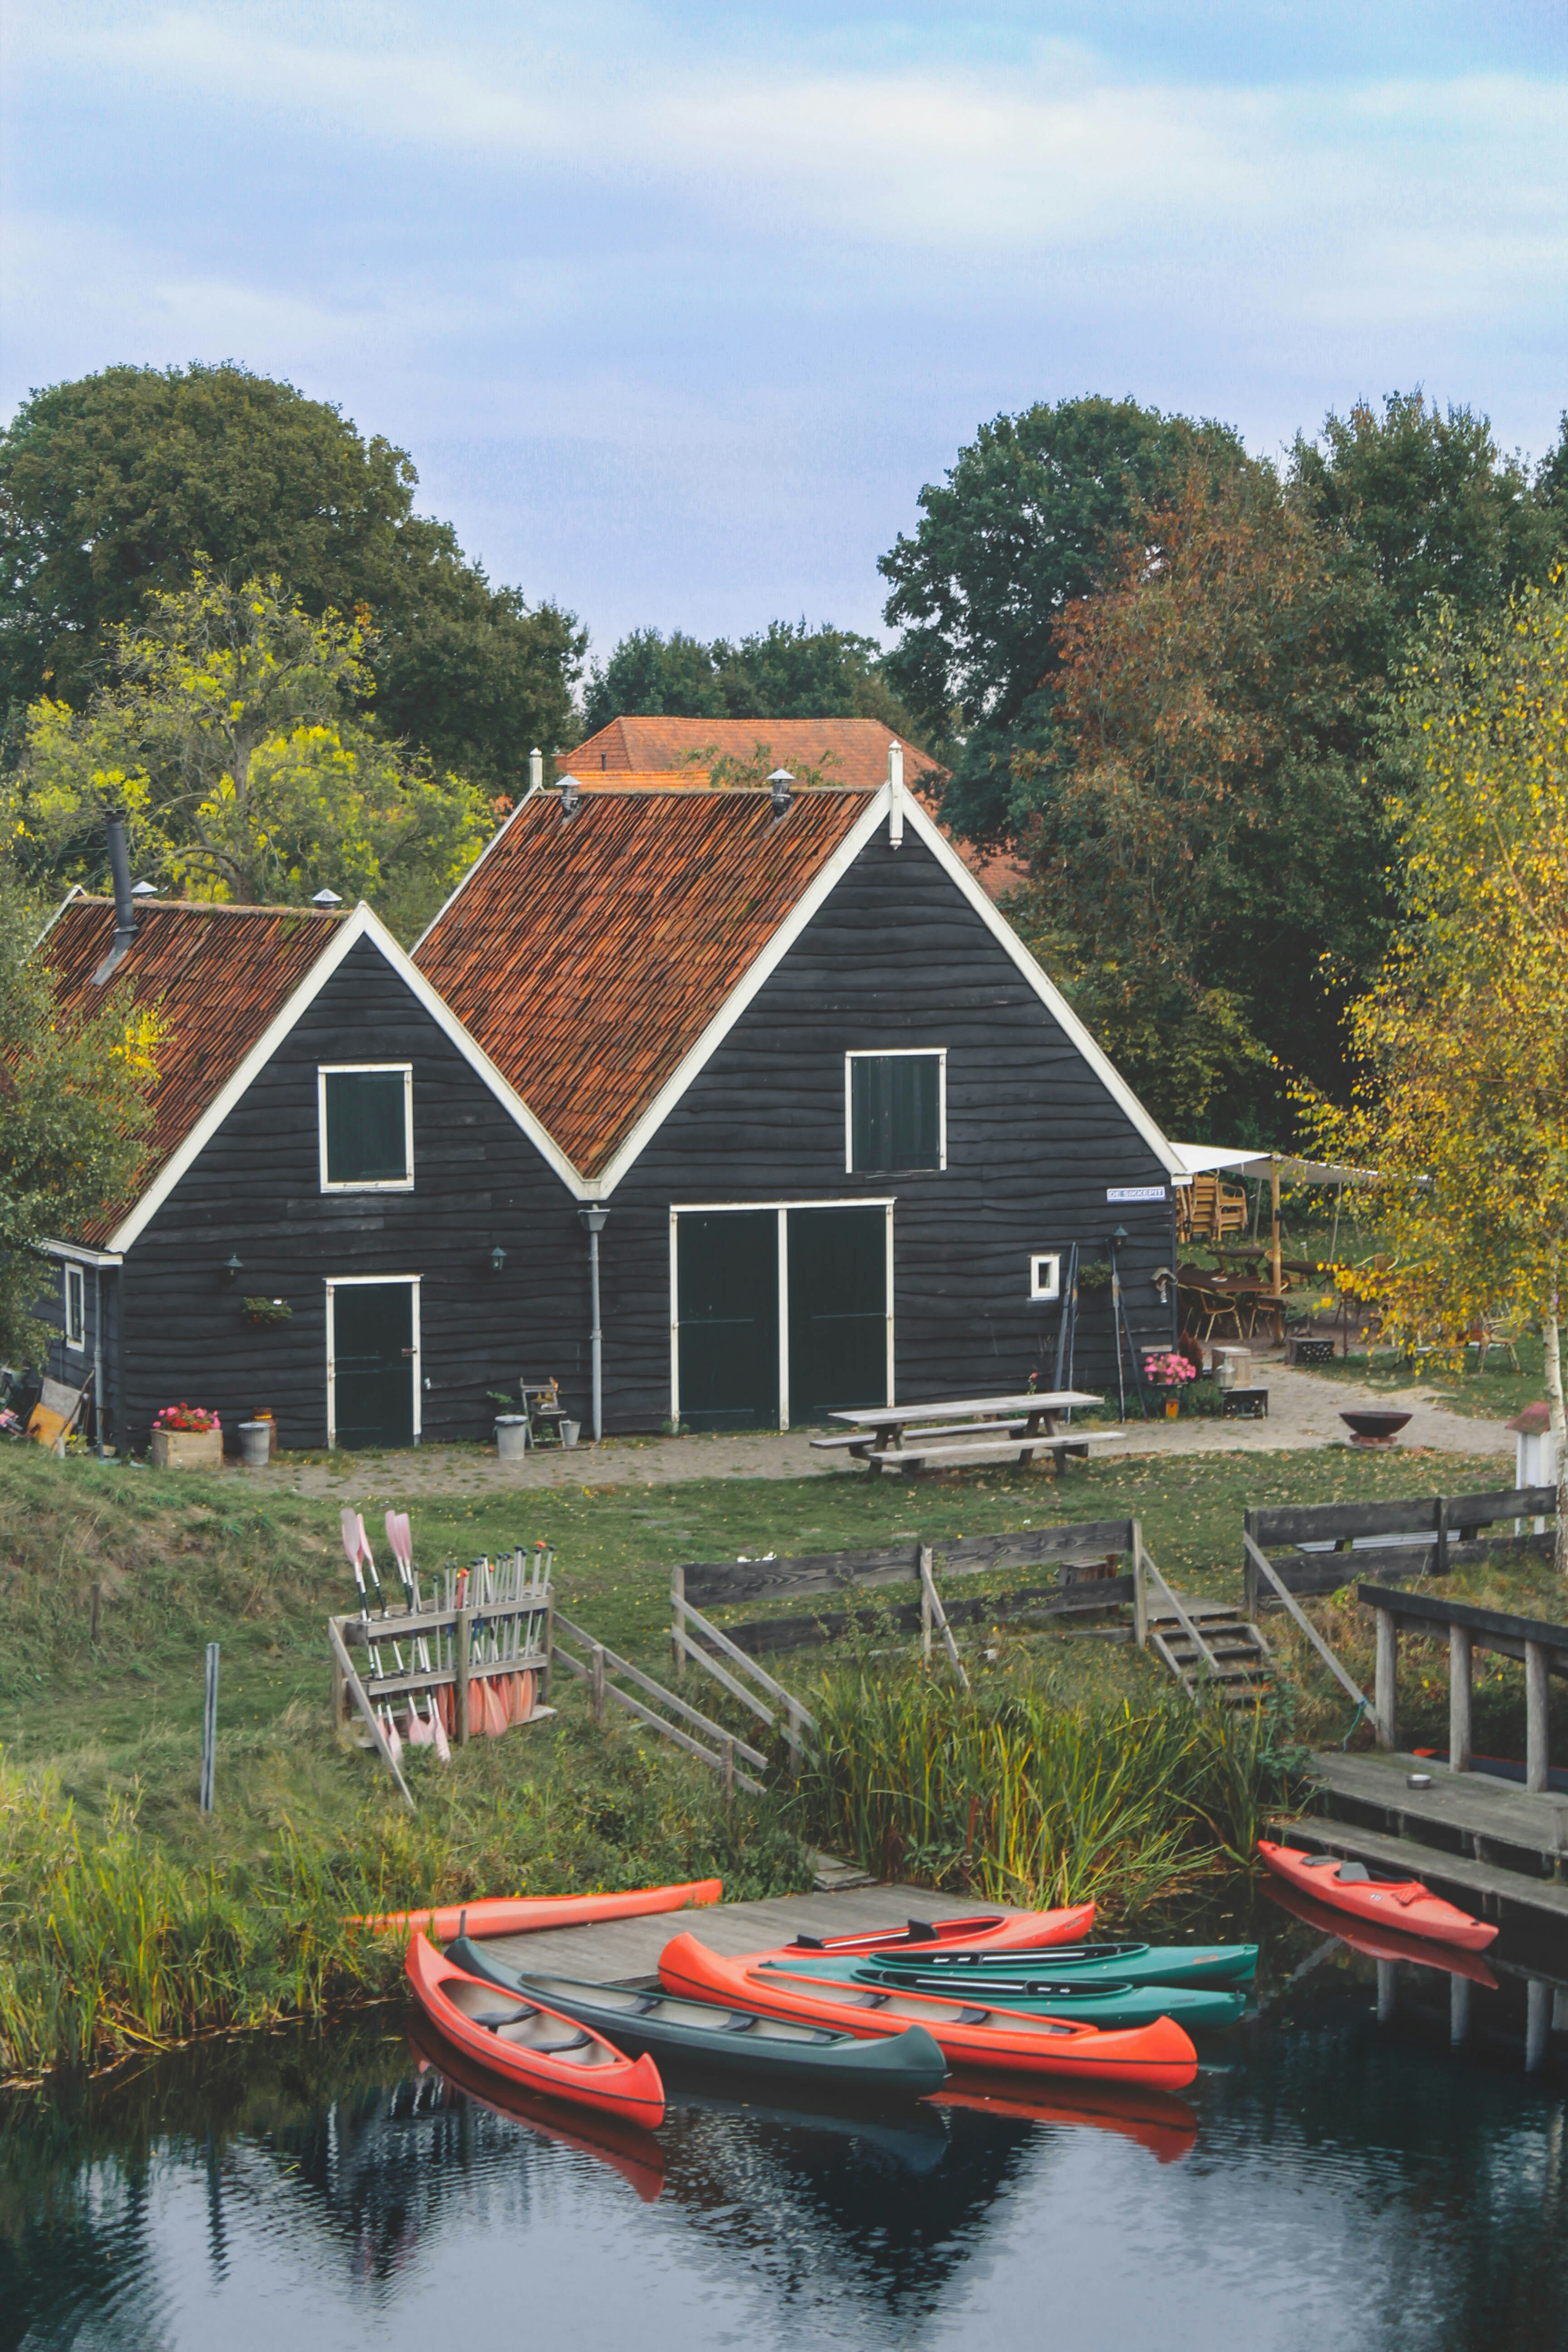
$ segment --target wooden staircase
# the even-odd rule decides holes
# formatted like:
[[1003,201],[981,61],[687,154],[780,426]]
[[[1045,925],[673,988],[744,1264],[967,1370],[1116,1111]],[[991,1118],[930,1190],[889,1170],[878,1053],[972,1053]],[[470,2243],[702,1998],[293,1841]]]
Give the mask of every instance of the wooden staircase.
[[1147,1611],[1147,1643],[1196,1702],[1211,1693],[1231,1706],[1256,1706],[1273,1686],[1272,1654],[1258,1627],[1237,1612],[1223,1604],[1172,1594],[1168,1601],[1152,1595]]

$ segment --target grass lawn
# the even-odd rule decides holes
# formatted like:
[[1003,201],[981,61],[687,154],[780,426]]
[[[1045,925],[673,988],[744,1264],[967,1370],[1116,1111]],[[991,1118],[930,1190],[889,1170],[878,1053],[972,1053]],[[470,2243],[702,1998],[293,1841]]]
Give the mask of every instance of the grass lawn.
[[1530,1403],[1545,1397],[1542,1342],[1538,1336],[1526,1333],[1516,1343],[1521,1369],[1516,1374],[1500,1349],[1492,1349],[1485,1373],[1426,1360],[1411,1361],[1395,1350],[1377,1349],[1335,1359],[1331,1365],[1302,1365],[1301,1371],[1331,1381],[1351,1381],[1394,1395],[1416,1387],[1434,1394],[1450,1411],[1474,1417],[1506,1423]]
[[[408,1757],[420,1810],[411,1822],[371,1758],[332,1738],[323,1618],[354,1600],[338,1535],[339,1502],[247,1487],[239,1475],[165,1474],[9,1447],[0,1453],[0,1929],[33,1957],[0,1991],[0,2067],[22,2073],[69,2036],[59,2017],[110,2014],[144,2020],[199,1979],[191,2019],[245,2022],[321,2003],[323,1987],[389,1982],[395,1955],[369,1968],[337,1927],[342,1912],[486,1891],[537,1891],[721,1874],[733,1895],[789,1891],[809,1883],[809,1864],[787,1789],[724,1809],[712,1776],[635,1726],[595,1734],[581,1687],[558,1675],[556,1721],[470,1747],[444,1772],[424,1750]],[[416,1559],[426,1571],[542,1538],[556,1547],[556,1591],[564,1613],[662,1679],[668,1671],[668,1569],[676,1562],[852,1548],[1136,1515],[1159,1566],[1181,1589],[1225,1599],[1239,1593],[1240,1516],[1247,1506],[1462,1491],[1496,1485],[1495,1459],[1327,1447],[1319,1451],[1094,1463],[1054,1479],[1016,1471],[901,1485],[858,1474],[426,1498],[413,1511]],[[1168,1677],[1144,1654],[1077,1633],[1001,1630],[972,1647],[976,1706],[1095,1714],[1095,1738],[1110,1738],[1103,1701],[1147,1720],[1173,1697]],[[100,1989],[104,1951],[121,1946],[151,1888],[158,1889],[170,1990]],[[1342,1737],[1349,1711],[1329,1679],[1283,1635],[1279,1646],[1294,1679],[1285,1715],[1299,1738]],[[196,1811],[205,1643],[222,1644],[216,1814]],[[1518,1668],[1483,1688],[1478,1735],[1511,1754]],[[1506,1604],[1563,1617],[1546,1562],[1505,1570]],[[375,1539],[384,1508],[399,1502],[395,1458],[366,1465],[355,1495]],[[1329,1602],[1323,1615],[1363,1678],[1372,1672],[1353,1606]],[[810,1699],[831,1659],[819,1648],[768,1660]],[[846,1659],[847,1672],[898,1683],[897,1658],[868,1660],[874,1640]],[[697,1701],[737,1729],[754,1727],[705,1681]],[[1045,1580],[1027,1570],[962,1583],[965,1594]],[[1412,1675],[1436,1690],[1437,1670],[1411,1644]],[[63,1966],[55,1946],[74,1933],[78,1958]]]

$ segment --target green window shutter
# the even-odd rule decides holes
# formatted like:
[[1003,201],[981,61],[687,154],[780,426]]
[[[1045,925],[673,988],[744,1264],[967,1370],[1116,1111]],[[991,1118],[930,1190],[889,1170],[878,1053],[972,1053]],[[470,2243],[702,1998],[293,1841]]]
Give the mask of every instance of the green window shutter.
[[854,1172],[884,1173],[937,1169],[941,1164],[941,1056],[934,1054],[858,1055],[851,1062],[851,1122]]
[[406,1129],[405,1073],[400,1069],[382,1071],[325,1073],[327,1181],[331,1184],[406,1181],[411,1169]]

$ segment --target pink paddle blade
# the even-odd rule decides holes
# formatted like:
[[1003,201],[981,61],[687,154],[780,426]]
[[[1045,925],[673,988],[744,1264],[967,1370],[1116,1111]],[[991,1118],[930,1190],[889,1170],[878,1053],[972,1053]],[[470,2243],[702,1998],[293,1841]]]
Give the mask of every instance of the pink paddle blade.
[[447,1733],[440,1711],[433,1706],[432,1713],[432,1739],[438,1759],[444,1764],[450,1763],[450,1749]]
[[432,1733],[429,1726],[419,1714],[416,1706],[411,1701],[407,1721],[406,1738],[409,1745],[423,1747],[432,1745]]
[[360,1559],[361,1528],[358,1515],[351,1507],[343,1507],[341,1513],[342,1538],[344,1551],[351,1564],[357,1568]]

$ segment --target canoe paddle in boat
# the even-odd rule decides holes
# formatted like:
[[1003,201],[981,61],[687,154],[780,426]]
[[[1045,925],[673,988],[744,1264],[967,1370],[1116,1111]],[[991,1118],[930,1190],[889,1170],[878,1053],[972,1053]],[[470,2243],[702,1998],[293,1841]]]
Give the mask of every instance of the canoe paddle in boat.
[[518,1993],[580,2022],[629,2053],[649,2053],[662,2066],[682,2063],[767,2081],[777,2092],[916,2099],[940,2088],[948,2074],[947,2062],[928,2031],[916,2023],[883,2041],[867,2042],[842,2026],[829,2027],[776,2019],[753,2009],[701,2002],[673,1995],[515,1972],[485,1954],[481,1946],[462,1936],[447,1948],[447,1958],[469,1974]]
[[1166,2016],[1142,2029],[1114,2031],[1006,2009],[821,1979],[774,1974],[718,1955],[687,1931],[670,1939],[659,1959],[660,1982],[668,1992],[815,2025],[844,2028],[864,2038],[884,2038],[916,2023],[926,2026],[951,2066],[1032,2078],[1121,2080],[1165,2090],[1182,2090],[1196,2075],[1196,2053],[1187,2033]]
[[434,2071],[449,2091],[541,2138],[592,2157],[628,2182],[643,2203],[655,2202],[663,2189],[666,2168],[664,2152],[651,2132],[607,2115],[578,2108],[566,2125],[559,2103],[495,2076],[437,2033],[420,2011],[408,2021],[407,2041],[419,2072]]
[[910,1919],[906,1927],[826,1937],[802,1934],[780,1950],[779,1956],[808,1951],[837,1955],[868,1954],[908,1950],[921,1955],[935,1948],[982,1950],[1028,1949],[1072,1942],[1089,1936],[1097,1910],[1093,1901],[1060,1909],[1013,1915],[982,1914],[932,1923]]
[[410,1937],[405,1969],[416,2000],[439,2034],[489,2074],[534,2092],[606,2113],[652,2131],[663,2121],[665,2105],[662,2084],[655,2062],[645,2055],[630,2061],[593,2031],[533,2001],[511,1995],[456,1968],[417,1931]]
[[717,1904],[722,1897],[722,1881],[711,1879],[648,1888],[572,1895],[492,1897],[417,1910],[407,1910],[381,1915],[353,1915],[344,1923],[377,1932],[406,1933],[416,1927],[444,1943],[464,1933],[487,1937],[578,1926]]
[[1489,1990],[1499,1990],[1499,1979],[1481,1955],[1404,1934],[1332,1909],[1301,1895],[1294,1885],[1271,1876],[1261,1890],[1269,1902],[1321,1935],[1341,1940],[1351,1949],[1370,1958],[1403,1961],[1452,1976],[1461,1976]]
[[1258,1849],[1268,1868],[1286,1883],[1329,1908],[1398,1929],[1401,1933],[1473,1952],[1484,1950],[1500,1934],[1496,1924],[1480,1921],[1431,1893],[1420,1880],[1372,1870],[1366,1864],[1329,1854],[1311,1855],[1261,1839]]
[[[1026,1992],[1031,1979],[1062,1985],[1237,1986],[1250,1981],[1256,1972],[1258,1947],[1255,1944],[1226,1946],[1158,1946],[1125,1941],[1072,1945],[1031,1955],[934,1951],[924,1955],[903,1951],[879,1954],[860,1965],[875,1965],[888,1979],[911,1984],[918,1976],[930,1990],[951,1985],[956,1994],[1002,2000],[1010,1989]],[[816,1974],[820,1968],[835,1973],[843,1964],[834,1956],[775,1951],[749,1957],[752,1965],[766,1963],[801,1974]]]

